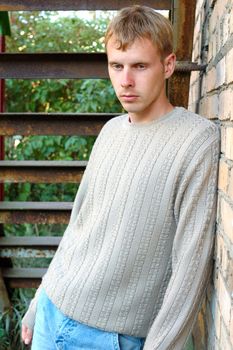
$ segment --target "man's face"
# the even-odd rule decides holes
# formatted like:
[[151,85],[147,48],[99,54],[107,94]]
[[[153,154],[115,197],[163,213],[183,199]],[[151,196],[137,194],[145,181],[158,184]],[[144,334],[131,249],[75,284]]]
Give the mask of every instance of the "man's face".
[[166,70],[166,59],[162,64],[160,55],[157,49],[151,41],[147,38],[136,39],[125,51],[117,49],[117,44],[115,36],[111,36],[107,44],[108,70],[111,81],[117,96],[123,107],[129,113],[137,115],[141,119],[151,113],[155,107],[162,103],[166,97],[165,90],[165,80],[169,74]]

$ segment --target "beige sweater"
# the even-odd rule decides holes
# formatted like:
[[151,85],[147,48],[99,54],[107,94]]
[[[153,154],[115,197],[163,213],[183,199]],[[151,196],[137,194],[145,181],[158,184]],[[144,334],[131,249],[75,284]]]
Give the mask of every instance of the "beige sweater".
[[130,122],[127,114],[114,117],[104,125],[96,140],[74,201],[69,223],[57,251],[23,320],[22,321],[33,329],[37,300],[42,285],[53,303],[66,315],[85,324],[105,330],[146,338],[144,350],[181,350],[186,342],[199,308],[211,271],[215,230],[218,163],[220,152],[220,129],[215,123],[182,107],[177,107],[161,117],[146,123]]

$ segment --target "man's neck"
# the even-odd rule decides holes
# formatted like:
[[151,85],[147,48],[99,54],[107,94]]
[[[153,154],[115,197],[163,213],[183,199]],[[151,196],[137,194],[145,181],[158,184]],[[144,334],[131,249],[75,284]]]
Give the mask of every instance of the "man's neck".
[[174,107],[170,102],[163,108],[159,109],[155,112],[149,116],[145,116],[145,112],[144,115],[144,116],[136,114],[137,113],[128,113],[128,118],[129,122],[134,123],[145,123],[149,122],[166,114],[174,109]]

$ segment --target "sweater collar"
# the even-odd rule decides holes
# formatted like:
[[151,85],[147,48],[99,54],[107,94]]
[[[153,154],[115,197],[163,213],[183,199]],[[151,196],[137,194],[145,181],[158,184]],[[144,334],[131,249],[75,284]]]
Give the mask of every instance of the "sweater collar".
[[132,122],[132,120],[130,118],[129,114],[126,114],[122,116],[124,117],[123,119],[124,125],[128,128],[134,129],[135,128],[150,128],[150,127],[168,119],[169,119],[174,115],[178,113],[176,112],[181,112],[183,109],[183,107],[179,106],[175,106],[172,110],[164,114],[163,115],[148,122]]

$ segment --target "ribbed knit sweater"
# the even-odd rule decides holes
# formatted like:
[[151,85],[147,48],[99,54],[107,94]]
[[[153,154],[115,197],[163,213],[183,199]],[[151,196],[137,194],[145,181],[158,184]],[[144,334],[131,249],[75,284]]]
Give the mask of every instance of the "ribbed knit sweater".
[[215,229],[218,165],[220,150],[220,129],[216,123],[182,107],[175,107],[173,110],[149,122],[130,122],[128,114],[114,117],[104,124],[94,144],[72,207],[70,219],[58,248],[22,322],[33,328],[38,297],[42,285],[54,304],[66,315],[82,323],[105,330],[146,338],[144,350],[182,350],[191,331],[202,301],[211,274]]

